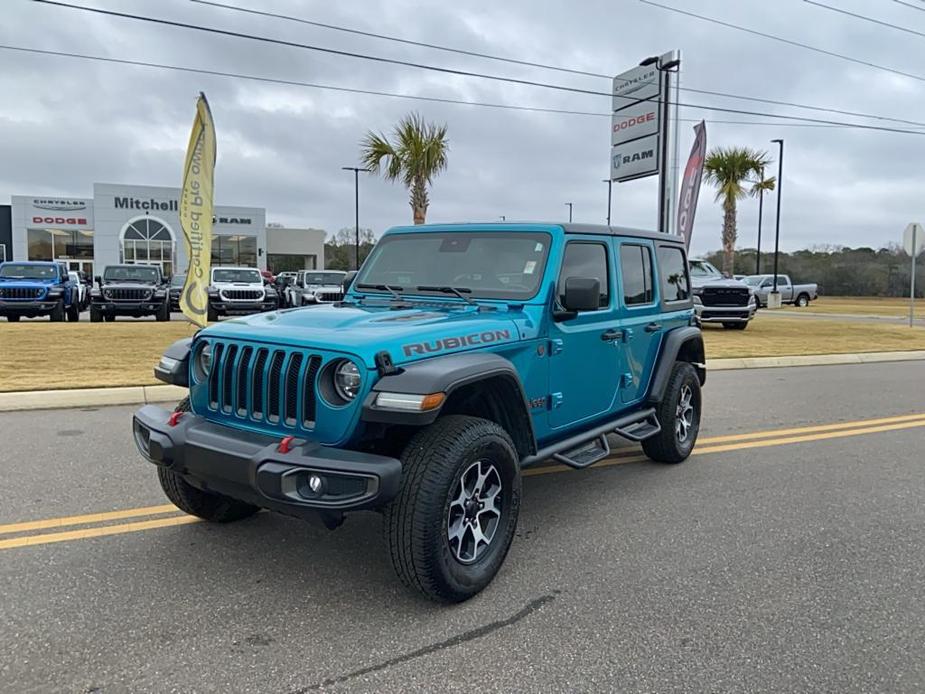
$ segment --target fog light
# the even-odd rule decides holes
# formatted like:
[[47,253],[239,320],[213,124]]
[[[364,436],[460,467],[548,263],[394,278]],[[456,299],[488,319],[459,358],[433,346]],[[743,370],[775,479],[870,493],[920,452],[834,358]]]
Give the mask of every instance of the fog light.
[[323,488],[324,484],[324,480],[320,476],[316,474],[312,474],[309,478],[308,483],[311,490],[316,494],[320,494]]

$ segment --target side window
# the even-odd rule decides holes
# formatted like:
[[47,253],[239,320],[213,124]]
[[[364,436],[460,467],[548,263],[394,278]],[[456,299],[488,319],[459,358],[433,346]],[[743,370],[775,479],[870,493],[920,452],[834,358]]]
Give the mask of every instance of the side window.
[[597,279],[600,283],[600,307],[605,307],[609,305],[610,295],[607,249],[604,244],[592,242],[570,242],[566,247],[559,278],[557,292],[560,305],[564,303],[565,282],[569,277],[592,278]]
[[684,253],[680,248],[667,246],[659,246],[657,253],[659,262],[660,280],[663,299],[665,302],[684,301],[690,298],[689,282],[685,267]]
[[620,248],[620,256],[623,295],[626,306],[649,304],[654,300],[651,251],[647,246],[632,244],[622,244]]

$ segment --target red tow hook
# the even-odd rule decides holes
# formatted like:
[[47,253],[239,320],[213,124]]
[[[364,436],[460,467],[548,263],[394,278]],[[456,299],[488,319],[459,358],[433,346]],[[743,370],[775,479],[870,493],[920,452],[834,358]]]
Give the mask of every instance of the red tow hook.
[[170,427],[175,427],[182,416],[183,416],[184,412],[180,411],[176,411],[171,414],[168,419],[168,423]]
[[277,451],[282,454],[288,454],[291,450],[291,445],[295,437],[290,435],[283,438],[278,446]]

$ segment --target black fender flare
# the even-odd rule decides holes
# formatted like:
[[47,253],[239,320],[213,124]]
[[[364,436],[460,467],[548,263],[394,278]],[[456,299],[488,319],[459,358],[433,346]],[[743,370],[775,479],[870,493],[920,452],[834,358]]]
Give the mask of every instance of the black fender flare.
[[[363,421],[399,425],[426,426],[436,420],[454,393],[466,386],[485,381],[502,382],[505,386],[509,401],[505,403],[504,413],[516,430],[509,432],[520,450],[535,452],[536,441],[525,393],[517,370],[509,360],[497,354],[489,352],[478,352],[441,356],[412,363],[380,378],[364,400],[361,417]],[[376,400],[380,392],[422,395],[445,392],[446,398],[438,408],[422,412],[393,410],[377,407]]]
[[652,404],[659,403],[664,395],[674,365],[678,360],[687,361],[693,365],[697,371],[701,386],[706,382],[705,353],[702,332],[700,328],[693,326],[686,326],[670,330],[666,335],[659,353],[652,378],[647,401]]
[[189,388],[189,357],[193,338],[183,338],[171,344],[164,352],[163,356],[177,361],[168,368],[162,360],[154,368],[154,376],[159,380],[169,384]]

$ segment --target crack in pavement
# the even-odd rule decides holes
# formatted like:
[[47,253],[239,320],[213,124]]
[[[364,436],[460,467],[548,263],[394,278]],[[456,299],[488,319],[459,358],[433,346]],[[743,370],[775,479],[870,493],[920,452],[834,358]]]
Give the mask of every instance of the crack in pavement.
[[544,595],[531,601],[516,613],[505,619],[492,622],[442,641],[364,668],[335,677],[293,691],[289,694],[305,694],[323,687],[338,684],[368,674],[388,669],[393,666],[443,650],[455,647],[464,643],[481,638],[501,629],[512,625],[524,619],[534,613],[553,600],[561,591],[555,590],[550,594]]

